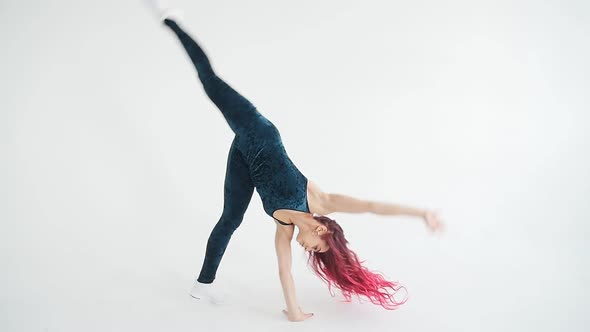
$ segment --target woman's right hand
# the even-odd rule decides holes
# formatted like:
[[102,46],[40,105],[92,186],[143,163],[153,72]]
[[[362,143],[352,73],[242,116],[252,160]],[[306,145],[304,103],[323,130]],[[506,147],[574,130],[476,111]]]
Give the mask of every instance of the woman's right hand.
[[296,322],[305,320],[313,316],[315,314],[311,313],[304,313],[299,306],[298,309],[293,313],[289,312],[288,310],[284,309],[281,311],[288,317],[289,321]]
[[423,215],[424,221],[431,232],[442,232],[445,228],[445,226],[436,212],[430,210],[426,210]]

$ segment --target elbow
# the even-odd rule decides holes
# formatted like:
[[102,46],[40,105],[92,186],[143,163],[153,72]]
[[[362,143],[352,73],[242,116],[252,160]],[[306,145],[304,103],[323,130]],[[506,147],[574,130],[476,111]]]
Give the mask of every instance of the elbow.
[[365,201],[365,210],[364,212],[372,213],[376,214],[377,212],[376,213],[375,205],[373,201]]

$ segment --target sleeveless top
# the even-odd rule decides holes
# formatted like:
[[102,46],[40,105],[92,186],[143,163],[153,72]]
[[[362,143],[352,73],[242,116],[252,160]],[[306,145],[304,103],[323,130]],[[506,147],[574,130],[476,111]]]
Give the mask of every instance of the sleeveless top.
[[298,169],[287,154],[278,130],[270,120],[260,115],[257,120],[249,124],[249,129],[241,133],[238,138],[238,147],[248,165],[252,181],[261,199],[265,212],[280,223],[284,225],[294,225],[280,220],[273,216],[273,212],[280,209],[285,209],[310,213],[307,195],[307,184],[308,180]]

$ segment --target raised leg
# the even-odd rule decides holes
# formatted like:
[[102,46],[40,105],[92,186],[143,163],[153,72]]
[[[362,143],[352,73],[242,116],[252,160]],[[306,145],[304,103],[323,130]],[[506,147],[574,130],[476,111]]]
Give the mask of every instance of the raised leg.
[[199,78],[203,86],[206,93],[213,103],[218,107],[231,129],[237,134],[243,133],[252,121],[256,121],[260,114],[252,103],[235,90],[217,75],[213,69],[207,56],[203,50],[195,40],[190,36],[172,19],[166,18],[164,22],[178,37],[184,47],[195,67]]

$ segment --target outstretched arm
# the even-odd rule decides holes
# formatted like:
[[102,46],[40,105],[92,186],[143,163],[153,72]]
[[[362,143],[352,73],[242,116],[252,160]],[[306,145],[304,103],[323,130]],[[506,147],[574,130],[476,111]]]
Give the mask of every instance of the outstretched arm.
[[291,264],[292,260],[291,249],[291,242],[293,235],[294,227],[286,227],[275,222],[277,227],[275,237],[275,245],[278,261],[279,275],[287,308],[287,310],[283,310],[290,321],[301,321],[311,317],[313,313],[304,313],[299,306],[297,301],[294,282],[291,272]]
[[433,231],[442,230],[443,225],[436,213],[427,209],[423,209],[409,206],[385,202],[365,200],[337,193],[322,193],[322,205],[327,212],[366,213],[367,212],[379,215],[402,215],[413,216],[423,218],[427,226]]
[[331,212],[363,213],[367,212],[380,215],[407,215],[421,217],[425,217],[426,210],[407,206],[384,202],[365,200],[346,195],[335,193],[324,193],[323,205]]
[[371,205],[371,212],[380,215],[403,215],[421,217],[425,217],[427,210],[408,206],[384,202],[372,201],[370,207]]

